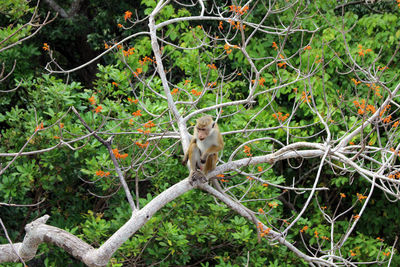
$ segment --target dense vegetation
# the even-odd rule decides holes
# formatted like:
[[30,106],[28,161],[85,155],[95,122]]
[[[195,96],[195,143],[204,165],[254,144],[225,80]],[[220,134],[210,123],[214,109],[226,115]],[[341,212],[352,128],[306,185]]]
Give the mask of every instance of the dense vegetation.
[[[60,1],[59,14],[44,0],[37,8],[42,23],[49,10],[49,22],[30,38],[18,43],[37,29],[33,24],[18,30],[35,12],[35,4],[20,0],[7,0],[0,2],[0,62],[4,62],[4,74],[0,78],[0,218],[4,224],[0,236],[0,245],[9,243],[4,230],[14,243],[23,241],[26,224],[45,214],[50,214],[49,224],[73,233],[94,247],[99,247],[132,216],[132,212],[117,170],[122,173],[138,206],[143,207],[168,188],[187,177],[188,169],[180,163],[183,153],[177,114],[188,118],[189,133],[201,112],[217,117],[225,142],[220,164],[242,159],[270,155],[285,147],[299,155],[230,169],[219,176],[220,182],[230,196],[255,212],[258,219],[307,255],[322,258],[333,254],[347,260],[340,264],[400,264],[397,237],[400,225],[398,154],[399,150],[399,74],[400,7],[394,2],[374,1],[370,4],[358,1],[276,1],[270,6],[264,3],[205,1],[205,16],[216,17],[220,11],[227,20],[208,19],[178,20],[183,17],[200,16],[200,3],[185,6],[173,1],[164,6],[156,17],[155,24],[173,20],[157,30],[161,55],[154,54],[147,16],[156,8],[156,0],[143,0],[134,7],[130,1]],[[108,266],[302,266],[308,263],[289,248],[271,239],[258,240],[259,228],[205,191],[193,189],[167,204],[117,250]],[[44,242],[29,266],[85,266],[61,248]],[[306,156],[326,145],[333,149],[342,146],[344,158],[325,152],[317,156]],[[167,84],[159,73],[156,55],[161,57]],[[107,148],[96,136],[105,141],[112,136],[113,157]],[[2,263],[1,266],[23,266],[23,263]],[[293,144],[306,143],[305,147],[288,148]],[[94,58],[90,65],[72,70]],[[269,233],[261,228],[262,238]],[[363,128],[352,136],[357,127]]]

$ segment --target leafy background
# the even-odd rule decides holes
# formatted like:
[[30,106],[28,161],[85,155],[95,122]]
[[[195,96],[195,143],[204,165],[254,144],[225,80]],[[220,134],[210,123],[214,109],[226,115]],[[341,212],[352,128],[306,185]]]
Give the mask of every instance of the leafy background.
[[[84,1],[78,13],[70,18],[58,18],[41,30],[39,34],[20,45],[0,53],[0,59],[9,70],[16,59],[17,66],[11,77],[0,84],[0,90],[8,90],[21,82],[21,87],[12,93],[0,93],[0,153],[18,152],[42,121],[45,128],[29,141],[29,150],[37,150],[56,145],[60,136],[67,140],[88,132],[69,110],[73,105],[93,129],[102,125],[103,117],[95,113],[88,99],[95,95],[95,102],[102,105],[102,113],[121,120],[108,120],[102,131],[125,132],[152,119],[148,114],[132,118],[132,113],[138,111],[139,106],[127,98],[138,98],[149,112],[159,113],[168,108],[166,102],[137,82],[124,61],[134,70],[141,68],[144,74],[154,70],[155,65],[150,61],[140,65],[139,59],[153,56],[149,37],[143,36],[127,41],[122,48],[101,58],[89,67],[72,73],[70,77],[46,74],[43,69],[50,56],[42,47],[47,42],[59,63],[69,69],[85,62],[104,50],[105,45],[147,29],[145,22],[129,29],[118,28],[118,23],[129,26],[124,19],[124,11],[137,9],[140,16],[149,15],[156,1],[144,0],[140,2],[95,0]],[[116,191],[119,183],[115,176],[98,180],[97,170],[112,171],[108,151],[93,138],[72,144],[76,151],[63,147],[48,152],[18,158],[0,178],[0,203],[33,204],[45,199],[38,207],[16,207],[0,206],[0,213],[11,239],[17,242],[23,240],[25,224],[44,214],[51,214],[50,224],[74,233],[94,246],[100,245],[130,217],[130,209],[122,189],[107,199],[93,195],[108,195]],[[134,265],[185,266],[244,266],[248,261],[253,266],[300,266],[306,264],[285,247],[258,241],[255,226],[201,191],[192,190],[165,207],[116,252],[110,266]],[[352,102],[370,95],[371,103],[379,104],[380,99],[364,85],[355,86],[351,75],[338,75],[348,62],[339,60],[334,54],[345,55],[344,39],[335,27],[342,21],[342,8],[335,9],[339,1],[317,1],[308,6],[310,17],[299,21],[304,29],[319,25],[320,29],[314,34],[293,34],[286,44],[283,52],[290,56],[298,51],[300,41],[313,47],[291,62],[297,65],[308,60],[317,61],[323,51],[326,59],[333,60],[311,78],[314,98],[319,111],[333,109],[331,127],[332,134],[339,136],[361,118]],[[365,193],[370,184],[356,175],[337,175],[331,168],[324,168],[319,185],[331,188],[319,194],[305,217],[290,232],[287,239],[303,250],[302,239],[317,247],[328,248],[329,242],[321,237],[331,236],[329,226],[324,219],[320,209],[332,214],[338,206],[342,212],[355,204],[352,211],[339,219],[335,227],[336,233],[345,233],[352,216],[357,215],[362,204],[357,201],[357,193]],[[383,50],[379,61],[382,67],[391,57],[400,38],[399,9],[395,3],[381,1],[370,8],[365,5],[348,5],[344,10],[345,27],[351,29],[345,36],[355,56],[361,48],[372,50],[356,60],[361,64],[371,64],[379,50]],[[360,262],[376,259],[388,259],[382,252],[389,251],[399,231],[400,219],[398,202],[390,203],[383,193],[376,189],[366,211],[357,225],[357,229],[342,249],[342,254]],[[195,98],[190,92],[203,87],[197,75],[200,61],[201,71],[208,72],[210,59],[226,52],[215,64],[226,67],[225,73],[248,73],[250,68],[242,53],[235,48],[228,55],[223,42],[202,50],[178,50],[168,45],[164,45],[165,64],[175,72],[170,81],[187,91],[173,96],[183,101]],[[165,189],[187,176],[187,169],[180,164],[182,152],[178,140],[165,139],[157,145],[167,152],[156,161],[127,173],[127,182],[133,186],[137,176],[140,182],[140,205],[144,205]],[[292,113],[294,104],[301,98],[302,83],[280,89],[272,106],[265,108],[273,93],[260,93],[254,106],[241,106],[234,120],[221,118],[219,122],[222,133],[242,128],[251,121],[250,126],[275,127],[280,122],[272,116],[278,112]],[[265,209],[274,225],[283,225],[301,208],[307,196],[255,184],[249,193],[250,198],[271,198],[271,205],[249,202],[248,206],[254,210]],[[292,176],[299,177],[299,187],[311,187],[319,160],[307,160],[300,169],[289,168],[295,162],[279,162],[263,174],[271,183],[290,185]],[[218,31],[218,24],[209,22],[180,22],[166,26],[163,33],[167,40],[185,47],[195,46],[199,39],[206,38],[200,26]],[[10,34],[32,14],[34,3],[28,4],[24,1],[5,0],[0,3],[0,39]],[[28,266],[83,266],[64,251],[54,246],[42,244],[37,257]],[[259,35],[246,47],[250,55],[276,56],[272,42],[278,42],[275,35]],[[125,164],[139,156],[143,148],[131,145],[133,141],[145,144],[147,136],[117,135],[114,142],[120,149],[128,147],[129,157],[120,161]],[[264,85],[259,84],[258,93],[275,84],[275,80],[294,79],[296,73],[274,65],[263,71]],[[248,82],[237,75],[223,87],[225,100],[237,100],[246,97]],[[222,159],[227,161],[232,151],[251,138],[264,137],[263,132],[250,135],[233,134],[226,138]],[[306,139],[310,142],[322,142],[322,124],[293,131],[293,142]],[[303,103],[291,118],[291,126],[300,126],[319,121]],[[164,8],[157,21],[196,14],[196,9],[178,8],[172,4]],[[251,145],[251,152],[256,156],[274,148],[272,141]],[[277,16],[270,16],[267,23],[290,22],[294,11],[289,10]],[[158,118],[156,133],[172,130],[169,125],[169,115]],[[386,80],[396,77],[399,62],[397,57],[383,75]],[[266,12],[260,4],[250,14],[247,21],[258,21]],[[285,142],[286,134],[282,129],[267,132],[270,137]],[[214,104],[215,96],[208,93],[197,106],[204,107]],[[158,93],[163,91],[160,79],[156,77],[149,81]],[[243,183],[243,177],[235,176],[225,183],[232,185]],[[136,53],[124,59],[122,51],[133,47]],[[43,1],[39,8],[43,16],[51,8]],[[183,114],[189,114],[191,108],[183,104],[178,107]],[[217,80],[217,71],[210,70],[209,82]],[[26,30],[18,33],[13,41],[18,40],[30,33]],[[400,258],[396,253],[391,261],[394,266],[400,263]],[[236,112],[236,107],[226,107],[222,114]],[[4,167],[11,158],[1,157],[0,162]],[[234,189],[240,194],[247,188],[238,186]],[[62,1],[63,8],[69,9],[70,1]],[[0,234],[0,243],[7,243],[5,236]],[[16,262],[0,266],[23,266]],[[269,164],[257,166],[267,170]],[[248,167],[247,171],[256,171],[256,167]],[[377,142],[377,137],[372,136],[370,142]],[[379,142],[390,142],[383,136]],[[247,156],[242,151],[237,158]],[[99,180],[93,184],[83,182]],[[259,61],[260,67],[267,62]]]

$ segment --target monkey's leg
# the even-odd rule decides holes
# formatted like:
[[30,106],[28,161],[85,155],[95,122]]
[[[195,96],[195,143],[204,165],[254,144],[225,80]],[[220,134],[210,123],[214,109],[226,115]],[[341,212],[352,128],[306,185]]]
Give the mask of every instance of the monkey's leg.
[[205,182],[206,180],[205,176],[203,172],[204,167],[201,163],[200,159],[201,155],[201,150],[197,147],[196,143],[192,143],[189,148],[190,153],[189,153],[190,173],[190,185],[194,185],[192,184],[198,181]]
[[197,166],[200,165],[200,160],[201,152],[199,148],[197,147],[196,143],[191,143],[189,148],[188,150],[192,153],[189,153],[188,158],[189,156],[190,169],[191,171],[195,171],[197,170]]
[[219,146],[214,145],[210,146],[206,151],[205,150],[201,156],[201,161],[202,163],[206,162],[206,161],[210,155],[215,154],[217,154],[223,147],[224,146]]

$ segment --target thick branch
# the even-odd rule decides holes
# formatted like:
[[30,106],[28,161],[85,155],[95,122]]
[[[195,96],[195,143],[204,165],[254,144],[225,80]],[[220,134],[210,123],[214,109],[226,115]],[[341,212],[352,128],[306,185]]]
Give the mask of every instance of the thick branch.
[[[222,201],[233,210],[250,221],[253,221],[253,219],[248,212],[246,207],[239,203],[233,200],[226,195],[218,191],[209,185],[207,184],[197,186],[201,189],[211,194],[216,197]],[[270,230],[268,235],[265,237],[271,240],[276,240],[281,244],[287,247],[298,256],[308,262],[313,263],[317,263],[323,266],[335,266],[334,264],[322,259],[317,258],[308,256],[298,249],[293,245],[282,237],[277,231]],[[268,227],[262,224],[264,229]],[[257,223],[261,223],[259,220]]]
[[[142,209],[133,213],[131,218],[117,231],[98,249],[94,248],[75,236],[61,229],[44,224],[50,216],[46,215],[29,224],[25,227],[26,235],[23,242],[14,244],[14,247],[19,254],[21,258],[27,261],[33,258],[36,254],[39,244],[44,243],[50,243],[62,248],[74,257],[88,265],[93,267],[106,266],[108,262],[117,249],[147,222],[154,214],[168,203],[190,190],[194,187],[189,183],[188,179],[185,179],[180,182],[172,186],[156,197],[151,201]],[[0,245],[0,262],[15,262],[19,261],[19,257],[13,252],[12,245],[8,244],[4,245]]]
[[[45,224],[49,217],[50,216],[46,215],[25,226],[26,235],[22,243],[13,244],[15,249],[21,258],[27,261],[32,259],[36,254],[38,246],[43,242],[53,244],[64,249],[75,258],[82,260],[84,256],[88,251],[93,250],[93,247],[75,236],[61,229],[51,226]],[[0,245],[0,262],[18,262],[19,258],[14,251],[11,244],[7,244],[5,245]]]
[[69,12],[65,11],[58,3],[53,0],[45,0],[45,1],[52,9],[58,13],[59,13],[62,18],[70,18],[76,15],[79,10],[82,0],[76,0],[71,3],[71,6]]

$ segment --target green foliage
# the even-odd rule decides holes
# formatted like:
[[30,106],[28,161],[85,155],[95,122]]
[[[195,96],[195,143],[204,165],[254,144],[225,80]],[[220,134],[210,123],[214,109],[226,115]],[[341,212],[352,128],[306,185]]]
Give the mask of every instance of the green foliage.
[[[29,2],[22,0],[5,0],[0,3],[0,14],[8,18],[9,19],[17,19],[23,16],[25,13],[34,11],[33,10],[33,9],[29,7]],[[1,40],[4,39],[0,37]]]
[[[90,129],[99,129],[97,134],[106,140],[114,132],[113,148],[129,155],[119,160],[131,189],[140,184],[139,201],[141,208],[163,191],[187,176],[187,169],[180,165],[181,150],[178,139],[166,138],[157,141],[157,150],[143,131],[159,134],[175,130],[176,125],[169,115],[164,89],[160,77],[148,75],[156,69],[149,37],[140,37],[117,48],[102,62],[97,64],[96,75],[90,86],[84,86],[74,79],[66,81],[51,75],[39,75],[29,59],[38,55],[44,39],[56,50],[68,45],[75,31],[84,35],[93,50],[103,49],[105,40],[123,38],[141,29],[128,29],[122,33],[113,24],[124,23],[123,13],[132,7],[125,1],[118,7],[102,1],[91,1],[95,19],[89,20],[87,14],[80,14],[74,20],[62,19],[53,28],[43,31],[41,39],[1,53],[0,59],[10,66],[15,58],[19,61],[14,76],[16,82],[22,81],[20,90],[0,97],[0,153],[17,153],[28,140],[25,152],[51,147],[44,153],[19,157],[0,178],[0,202],[33,203],[46,199],[41,209],[1,207],[1,212],[12,238],[17,237],[21,227],[18,223],[47,213],[51,215],[51,224],[70,231],[94,246],[99,246],[131,217],[131,213],[108,151],[93,137],[75,142],[69,147],[61,143],[87,135],[88,131],[71,111],[74,106]],[[338,1],[320,1],[309,7],[313,15],[299,22],[298,28],[310,28],[319,24],[320,30],[314,34],[305,32],[277,38],[273,34],[252,38],[245,49],[250,57],[263,57],[255,63],[258,68],[274,57],[287,60],[287,65],[272,64],[263,70],[258,81],[241,79],[251,73],[250,65],[240,49],[241,36],[232,36],[230,47],[223,41],[215,41],[215,45],[191,49],[212,39],[202,29],[208,24],[200,22],[178,22],[161,29],[166,40],[186,49],[181,50],[167,43],[162,47],[164,64],[177,73],[169,78],[177,91],[172,97],[179,102],[178,109],[184,117],[194,109],[185,103],[199,99],[197,93],[204,94],[197,106],[205,107],[215,104],[216,91],[220,102],[247,98],[249,85],[258,84],[254,89],[254,102],[250,105],[227,106],[220,110],[219,126],[222,132],[255,128],[272,130],[240,134],[233,134],[226,138],[222,160],[261,156],[279,149],[289,141],[325,142],[326,136],[321,120],[309,107],[313,106],[329,124],[330,133],[337,138],[366,121],[353,101],[379,106],[387,93],[383,90],[372,92],[365,82],[357,85],[355,81],[369,78],[344,75],[350,59],[336,57],[349,51],[359,65],[366,66],[374,61],[388,87],[394,85],[398,62],[396,57],[388,70],[381,70],[391,57],[400,35],[397,9],[383,15],[350,9],[345,12],[343,28],[352,30],[343,36],[335,26],[343,20],[334,8]],[[306,266],[305,262],[283,246],[276,246],[264,240],[258,244],[256,226],[200,190],[192,190],[159,211],[117,251],[109,266],[136,265],[182,266],[187,265],[212,266],[245,266],[249,261],[251,266]],[[249,208],[257,212],[257,219],[283,229],[301,210],[311,191],[287,190],[280,186],[311,188],[321,159],[299,161],[294,159],[272,165],[267,163],[242,167],[240,173],[232,171],[220,182],[223,187],[231,187],[231,193],[243,196],[241,200]],[[341,239],[361,209],[362,202],[357,198],[357,193],[364,194],[368,184],[357,175],[340,174],[343,163],[333,162],[336,168],[324,168],[318,186],[330,189],[318,193],[304,215],[285,237],[290,243],[301,244],[303,240],[316,247],[330,250],[331,226],[324,219],[353,208],[335,221],[335,243]],[[382,192],[374,192],[371,202],[357,225],[357,232],[350,236],[341,252],[354,260],[361,262],[377,258],[384,261],[400,225],[398,204],[389,204]],[[77,263],[62,250],[48,245],[41,245],[39,251],[45,255],[41,261],[46,267]],[[0,5],[0,13],[7,13],[5,21],[14,20],[31,11],[24,1],[3,1]],[[351,141],[357,144],[367,137],[370,144],[398,142],[397,130],[392,130],[393,138],[381,136],[368,127]],[[157,18],[157,22],[191,15],[191,9],[179,8],[172,4],[165,6]],[[304,76],[323,61],[332,60],[305,81],[293,82],[299,74],[286,66],[293,63]],[[290,10],[277,17],[273,14],[265,23],[291,22],[294,12]],[[258,5],[247,19],[255,22],[266,13],[265,7]],[[155,0],[143,0],[141,12],[149,15],[157,5]],[[0,29],[0,40],[15,32],[18,24]],[[144,164],[137,169],[130,168],[130,164],[154,156],[156,161]],[[31,29],[27,28],[11,38],[9,42],[15,42],[28,35]],[[230,76],[229,80],[221,81],[221,65]],[[144,127],[153,117],[156,113],[156,127]],[[7,166],[12,156],[0,158],[1,166]],[[272,44],[280,46],[286,41],[280,57]],[[286,7],[288,1],[277,1],[277,7]],[[13,80],[3,85],[6,89],[15,84]],[[400,261],[396,253],[392,262],[397,265]],[[249,176],[244,173],[257,173],[257,180]],[[262,141],[248,142],[249,136]],[[234,120],[223,115],[235,113]],[[111,197],[97,199],[93,194]],[[290,85],[273,90],[286,82]],[[1,235],[0,243],[6,243],[5,238]],[[287,58],[297,52],[299,57]],[[293,176],[300,182],[292,184]],[[73,61],[65,54],[65,61]],[[140,79],[152,87],[151,91]],[[375,154],[377,161],[383,155]]]

